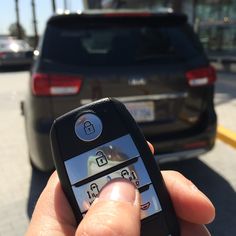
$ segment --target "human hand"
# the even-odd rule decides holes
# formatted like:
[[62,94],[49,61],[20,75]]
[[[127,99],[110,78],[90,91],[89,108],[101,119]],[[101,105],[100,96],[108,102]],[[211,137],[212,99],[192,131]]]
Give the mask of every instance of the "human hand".
[[[138,191],[133,184],[126,180],[122,179],[111,181],[103,188],[98,197],[91,206],[84,218],[78,226],[70,206],[66,198],[62,189],[56,172],[54,172],[50,178],[36,205],[26,236],[119,236],[140,236],[140,196]],[[209,223],[214,219],[215,213],[214,207],[210,201],[194,184],[179,173],[175,171],[161,171],[178,218],[180,223],[181,231],[181,236],[209,236],[210,234],[204,225]],[[151,145],[151,150],[154,151]]]
[[[50,178],[47,185],[41,195],[38,201],[30,224],[26,236],[70,236],[74,235],[79,236],[111,236],[115,235],[130,236],[138,236],[140,228],[140,204],[139,193],[132,184],[125,180],[118,180],[108,183],[101,192],[99,198],[95,200],[90,209],[78,227],[69,204],[63,192],[56,171]],[[179,173],[174,171],[163,171],[162,174],[171,197],[175,210],[180,222],[181,230],[181,236],[205,236],[210,235],[203,224],[209,223],[213,220],[215,212],[213,206],[206,196],[195,187],[192,183]]]

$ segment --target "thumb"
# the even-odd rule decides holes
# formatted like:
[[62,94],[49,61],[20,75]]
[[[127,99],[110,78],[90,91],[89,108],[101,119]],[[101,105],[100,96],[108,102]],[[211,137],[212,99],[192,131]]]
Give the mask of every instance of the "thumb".
[[102,189],[98,198],[94,201],[89,210],[80,224],[76,232],[76,236],[140,236],[140,196],[138,191],[134,185],[127,180],[123,179],[116,179],[111,181],[106,185]]

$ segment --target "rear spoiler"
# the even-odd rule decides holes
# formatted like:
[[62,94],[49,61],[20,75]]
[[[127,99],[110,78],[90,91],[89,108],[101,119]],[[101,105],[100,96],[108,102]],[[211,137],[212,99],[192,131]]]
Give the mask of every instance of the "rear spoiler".
[[69,14],[55,15],[50,18],[47,23],[49,25],[56,25],[61,26],[75,23],[88,24],[110,23],[133,23],[133,24],[142,22],[148,24],[152,25],[152,23],[157,24],[163,25],[170,24],[183,24],[187,23],[187,17],[185,14],[177,13],[155,13],[147,11],[90,11],[85,11],[87,12]]

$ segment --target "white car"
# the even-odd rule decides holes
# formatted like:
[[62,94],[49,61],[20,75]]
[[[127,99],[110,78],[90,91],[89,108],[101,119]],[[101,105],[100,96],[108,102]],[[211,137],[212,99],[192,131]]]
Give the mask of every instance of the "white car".
[[20,40],[12,38],[2,38],[4,39],[0,39],[0,66],[20,65],[30,65],[32,61],[33,51],[33,50],[27,42],[23,40]]

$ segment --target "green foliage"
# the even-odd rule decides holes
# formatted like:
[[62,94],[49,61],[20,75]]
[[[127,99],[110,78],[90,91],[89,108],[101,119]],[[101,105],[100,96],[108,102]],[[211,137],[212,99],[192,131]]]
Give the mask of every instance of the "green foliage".
[[18,23],[12,23],[9,27],[9,32],[10,36],[16,37],[20,39],[24,39],[26,36],[26,32],[22,25],[20,23],[18,27],[17,24]]

